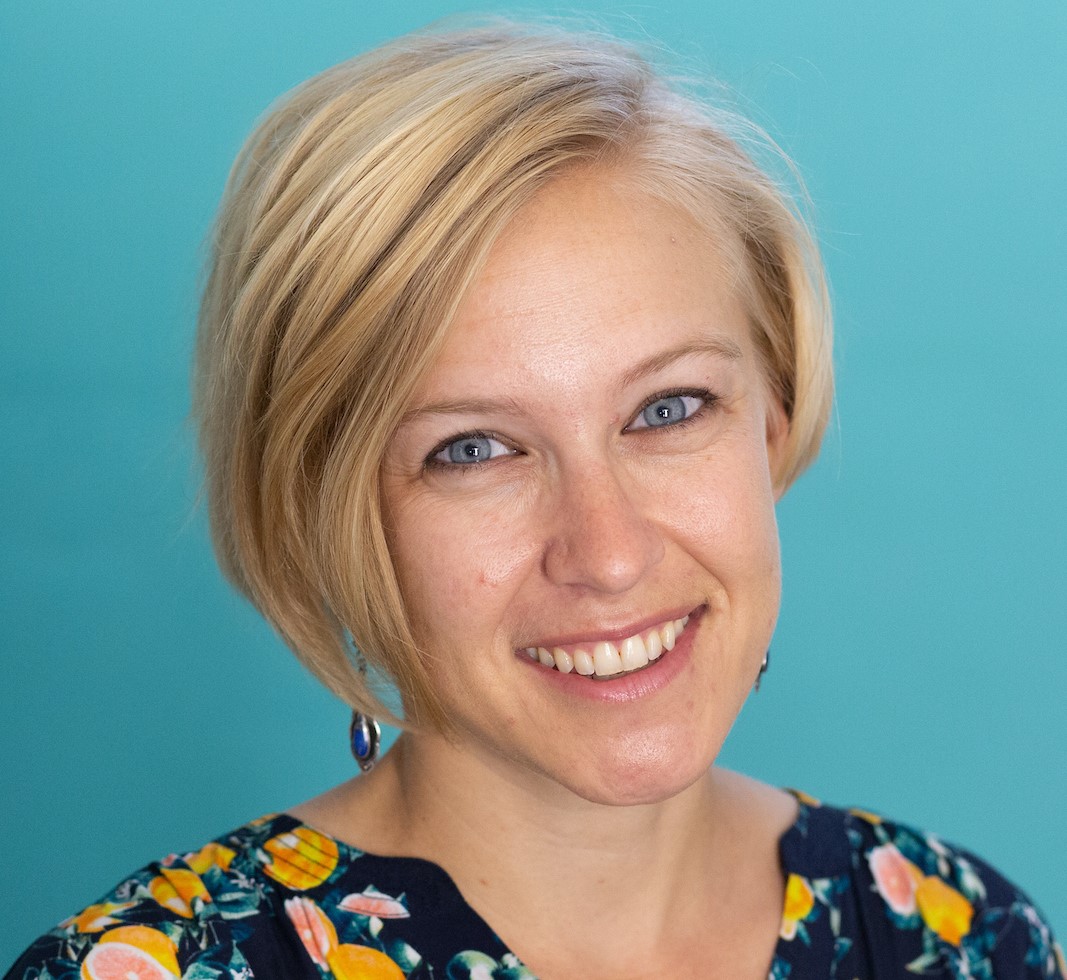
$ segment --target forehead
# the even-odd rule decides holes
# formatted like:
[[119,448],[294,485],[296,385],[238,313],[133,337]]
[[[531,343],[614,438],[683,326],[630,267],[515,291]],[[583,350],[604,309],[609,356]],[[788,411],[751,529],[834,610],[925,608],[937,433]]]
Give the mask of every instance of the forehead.
[[494,378],[530,384],[547,378],[585,380],[590,371],[624,372],[627,365],[661,347],[719,336],[734,342],[746,356],[751,352],[750,330],[740,297],[740,265],[737,248],[714,237],[684,211],[629,189],[625,182],[595,171],[561,177],[545,188],[517,214],[491,249],[486,264],[463,301],[427,385],[434,390],[461,382],[475,387]]

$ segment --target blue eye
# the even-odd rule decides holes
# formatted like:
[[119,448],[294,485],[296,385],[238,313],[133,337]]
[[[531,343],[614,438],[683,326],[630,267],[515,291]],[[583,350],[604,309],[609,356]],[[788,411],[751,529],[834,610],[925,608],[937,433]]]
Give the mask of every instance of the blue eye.
[[475,433],[461,437],[450,442],[432,456],[434,462],[464,466],[480,463],[513,452],[497,440],[486,435]]
[[707,398],[694,395],[679,394],[675,395],[666,395],[658,398],[644,407],[628,428],[632,429],[668,427],[684,421],[696,413],[706,403]]

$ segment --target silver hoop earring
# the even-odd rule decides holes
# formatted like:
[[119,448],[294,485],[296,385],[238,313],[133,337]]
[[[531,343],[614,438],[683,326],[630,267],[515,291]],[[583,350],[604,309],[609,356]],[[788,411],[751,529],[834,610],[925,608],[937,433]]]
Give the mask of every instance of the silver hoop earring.
[[353,711],[349,733],[350,749],[362,772],[369,772],[374,766],[378,759],[380,751],[381,732],[379,723],[373,718],[357,711]]
[[769,667],[770,655],[769,649],[765,654],[760,667],[755,683],[754,688],[757,692],[760,690],[761,682]]

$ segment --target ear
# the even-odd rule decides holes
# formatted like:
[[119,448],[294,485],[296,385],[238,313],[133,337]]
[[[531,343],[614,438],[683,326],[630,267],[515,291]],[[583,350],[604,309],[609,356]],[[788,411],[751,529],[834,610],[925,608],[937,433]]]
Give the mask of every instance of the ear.
[[790,432],[790,420],[780,399],[771,393],[766,400],[766,414],[765,418],[767,458],[776,502],[784,495],[787,486],[781,477],[782,465],[785,458]]

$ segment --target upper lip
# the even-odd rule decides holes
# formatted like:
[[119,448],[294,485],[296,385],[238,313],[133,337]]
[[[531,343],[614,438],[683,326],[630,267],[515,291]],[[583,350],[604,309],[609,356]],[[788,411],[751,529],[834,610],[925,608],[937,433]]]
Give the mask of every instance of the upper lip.
[[603,641],[618,642],[668,622],[690,616],[702,610],[703,604],[692,606],[684,606],[651,615],[627,625],[612,627],[595,628],[563,634],[525,644],[517,649],[527,649],[531,647],[542,647],[550,650],[555,647],[561,647],[594,643]]

